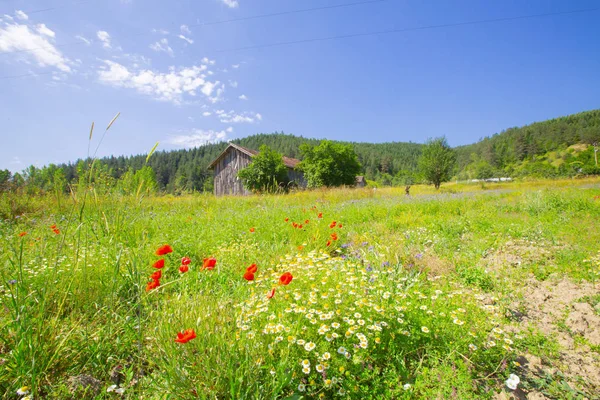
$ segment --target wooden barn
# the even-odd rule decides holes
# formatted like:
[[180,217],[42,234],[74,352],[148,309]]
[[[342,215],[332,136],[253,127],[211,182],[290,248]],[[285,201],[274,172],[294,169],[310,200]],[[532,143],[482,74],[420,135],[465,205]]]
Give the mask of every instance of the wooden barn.
[[[252,150],[230,142],[228,146],[208,167],[213,170],[214,182],[214,192],[216,196],[225,195],[246,195],[251,193],[243,187],[243,185],[237,174],[242,169],[246,168],[252,162],[252,157],[258,154],[258,151]],[[298,186],[305,187],[306,183],[302,172],[296,169],[300,160],[289,158],[284,156],[283,161],[288,170],[288,175],[290,182],[295,182]]]

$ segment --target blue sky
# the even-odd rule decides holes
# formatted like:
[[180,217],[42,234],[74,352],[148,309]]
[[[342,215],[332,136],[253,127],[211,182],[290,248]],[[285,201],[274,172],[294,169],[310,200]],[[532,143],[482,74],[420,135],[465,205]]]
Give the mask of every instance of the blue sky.
[[90,123],[96,122],[93,149],[106,125],[118,111],[122,113],[103,141],[99,156],[147,153],[158,140],[160,150],[176,149],[263,132],[281,131],[311,137],[370,142],[403,141],[423,142],[429,137],[445,135],[452,145],[467,144],[510,127],[599,107],[600,64],[598,11],[348,38],[269,47],[262,45],[324,37],[566,11],[599,7],[598,1],[497,1],[380,1],[362,5],[213,24],[220,21],[279,12],[357,2],[353,0],[176,0],[91,0],[83,2],[64,0],[1,0],[0,5],[0,132],[3,144],[0,148],[0,167],[18,171],[29,165],[65,162],[86,156]]

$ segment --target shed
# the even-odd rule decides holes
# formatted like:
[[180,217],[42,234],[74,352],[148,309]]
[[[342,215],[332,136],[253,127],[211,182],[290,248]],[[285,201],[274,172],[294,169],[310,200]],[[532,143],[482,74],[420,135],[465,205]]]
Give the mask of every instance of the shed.
[[356,187],[361,188],[366,186],[366,181],[364,177],[365,176],[356,176]]
[[[214,183],[214,194],[218,196],[223,195],[246,195],[251,193],[243,185],[241,180],[238,176],[238,172],[242,169],[246,168],[251,162],[253,157],[260,152],[243,147],[234,143],[229,143],[228,147],[209,165],[209,169],[213,169]],[[294,182],[298,185],[304,187],[306,184],[304,178],[303,173],[296,168],[300,160],[283,156],[283,161],[288,170],[288,177],[290,182]]]

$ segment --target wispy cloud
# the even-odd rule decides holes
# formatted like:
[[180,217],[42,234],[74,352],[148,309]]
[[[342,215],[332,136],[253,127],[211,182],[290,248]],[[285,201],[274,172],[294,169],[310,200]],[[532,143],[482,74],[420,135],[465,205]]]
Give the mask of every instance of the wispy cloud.
[[[64,72],[71,72],[70,62],[56,47],[53,43],[55,33],[48,28],[43,23],[33,27],[23,24],[8,24],[4,26],[0,26],[0,51],[7,52],[14,52],[25,51],[16,58],[23,59],[31,58],[35,60],[39,66],[44,67],[49,66],[54,67]],[[27,51],[32,49],[37,49],[34,51]]]
[[112,47],[111,43],[111,39],[109,33],[105,31],[98,31],[97,34],[98,39],[101,41],[104,48],[110,48]]
[[229,84],[232,88],[236,88],[238,87],[238,83],[239,82],[235,81],[230,80],[229,83]]
[[184,24],[180,26],[180,30],[182,34],[189,34],[191,35],[192,33],[188,26]]
[[244,94],[243,94],[239,96],[239,99],[242,100],[248,100],[248,97]]
[[29,19],[28,15],[24,12],[20,10],[16,10],[18,11],[15,11],[15,16],[19,19],[24,21]]
[[164,35],[168,35],[169,33],[169,31],[164,29],[153,29],[152,32],[155,33],[161,34]]
[[149,47],[153,50],[157,52],[165,52],[171,56],[175,55],[174,54],[172,49],[169,45],[168,39],[164,38],[152,44]]
[[227,112],[223,110],[218,110],[214,112],[219,118],[220,122],[228,124],[237,123],[253,123],[258,122],[262,120],[262,115],[258,113],[252,112],[248,112],[236,113],[233,109]]
[[192,39],[188,38],[183,35],[179,34],[181,35],[178,35],[179,38],[185,41],[190,44],[192,44],[195,42]]
[[18,156],[15,156],[11,159],[10,164],[15,165],[23,164],[22,163],[22,162]]
[[202,116],[207,117],[211,116],[213,114],[210,112],[206,111],[202,113]]
[[233,132],[233,128],[229,127],[228,129],[219,131],[210,130],[194,129],[186,134],[174,135],[167,139],[167,143],[184,148],[196,147],[211,143],[214,143],[226,140],[227,134]]
[[84,37],[80,35],[76,35],[78,36],[75,36],[75,38],[83,42],[88,46],[91,44],[91,41]]
[[204,73],[207,69],[206,65],[181,68],[170,67],[169,72],[165,73],[148,70],[131,70],[125,66],[110,60],[103,60],[103,64],[98,71],[98,78],[100,82],[113,86],[133,89],[142,94],[150,96],[158,100],[168,101],[177,104],[181,104],[186,96],[194,97],[200,92],[212,103],[216,102],[223,94],[223,84],[218,81],[208,81]]
[[238,0],[221,0],[221,2],[225,4],[227,7],[232,8],[237,8],[239,5]]

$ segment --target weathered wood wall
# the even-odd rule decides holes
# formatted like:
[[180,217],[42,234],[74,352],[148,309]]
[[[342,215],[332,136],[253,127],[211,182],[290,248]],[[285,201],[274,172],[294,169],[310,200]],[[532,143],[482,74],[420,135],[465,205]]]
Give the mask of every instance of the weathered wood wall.
[[242,169],[246,167],[250,164],[251,160],[250,156],[234,148],[231,148],[219,161],[214,170],[214,192],[216,196],[225,195],[242,195],[251,194],[243,186],[242,181],[238,178],[237,173]]
[[290,168],[288,168],[288,177],[290,181],[295,181],[298,186],[304,189],[307,185],[306,181],[302,172],[301,171]]

